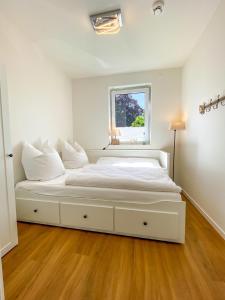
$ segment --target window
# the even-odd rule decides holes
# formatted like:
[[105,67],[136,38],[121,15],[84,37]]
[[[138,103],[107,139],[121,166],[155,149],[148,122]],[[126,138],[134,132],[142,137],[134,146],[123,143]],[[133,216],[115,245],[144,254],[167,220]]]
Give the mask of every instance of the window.
[[150,143],[150,86],[143,85],[145,86],[129,87],[121,89],[111,89],[110,94],[110,124],[111,128],[110,133],[111,144],[146,144]]

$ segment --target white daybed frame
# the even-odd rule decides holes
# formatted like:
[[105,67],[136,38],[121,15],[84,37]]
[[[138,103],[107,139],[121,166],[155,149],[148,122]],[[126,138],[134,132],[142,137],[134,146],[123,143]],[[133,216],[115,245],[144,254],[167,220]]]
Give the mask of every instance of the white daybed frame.
[[152,158],[157,159],[160,163],[161,167],[168,171],[168,175],[170,172],[170,154],[167,152],[161,150],[157,150],[141,149],[140,150],[136,149],[108,149],[104,150],[86,150],[86,152],[88,156],[91,163],[96,163],[97,160],[101,157],[133,157],[148,158]]
[[[180,200],[180,195],[173,198],[178,200],[165,199],[153,201],[147,203],[138,198],[136,202],[90,199],[85,199],[74,197],[58,197],[53,200],[53,196],[35,195],[33,197],[25,198],[16,197],[17,205],[17,216],[19,221],[38,223],[101,232],[123,235],[181,243],[185,242],[185,202]],[[160,162],[162,167],[166,169],[169,174],[169,154],[163,151],[157,150],[88,150],[87,153],[91,162],[95,162],[99,157],[107,156],[140,157],[157,158]]]

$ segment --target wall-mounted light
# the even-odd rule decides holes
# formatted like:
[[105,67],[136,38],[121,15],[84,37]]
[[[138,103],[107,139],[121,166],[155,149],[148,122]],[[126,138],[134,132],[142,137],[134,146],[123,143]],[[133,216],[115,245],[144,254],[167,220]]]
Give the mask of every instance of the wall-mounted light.
[[93,15],[90,16],[90,18],[94,31],[95,29],[96,34],[102,35],[105,34],[115,34],[119,32],[121,27],[122,27],[122,20],[121,11],[120,9],[112,11],[106,12],[105,12]]

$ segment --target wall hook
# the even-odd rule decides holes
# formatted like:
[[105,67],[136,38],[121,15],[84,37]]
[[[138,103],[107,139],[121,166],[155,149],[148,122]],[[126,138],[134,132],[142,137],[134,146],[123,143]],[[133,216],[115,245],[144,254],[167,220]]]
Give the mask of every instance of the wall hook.
[[213,106],[212,105],[213,109],[218,109],[219,102],[220,96],[221,95],[218,95],[217,100]]
[[209,105],[205,105],[205,108],[206,112],[210,112],[211,111],[212,103],[212,101],[213,103],[212,98],[209,103]]
[[201,105],[199,105],[199,113],[203,115],[204,114],[206,113],[204,112],[210,112],[211,110],[211,108],[216,109],[218,109],[219,105],[219,103],[223,106],[225,106],[225,96],[222,96],[222,98],[219,94],[216,100],[210,99],[209,103],[204,103]]
[[221,102],[221,105],[224,106],[225,106],[225,100],[224,98]]

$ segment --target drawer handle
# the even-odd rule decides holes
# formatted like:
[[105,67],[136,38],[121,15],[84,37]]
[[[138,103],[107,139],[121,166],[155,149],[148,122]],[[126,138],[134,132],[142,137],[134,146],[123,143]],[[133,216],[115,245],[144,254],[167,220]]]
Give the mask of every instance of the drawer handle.
[[88,215],[86,214],[82,216],[84,217],[82,218],[87,219],[88,217]]
[[149,225],[148,224],[148,222],[144,221],[143,224],[145,226]]
[[38,209],[34,209],[33,212],[36,213],[38,212]]

